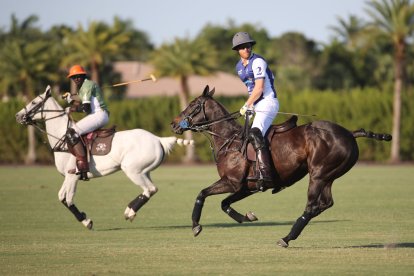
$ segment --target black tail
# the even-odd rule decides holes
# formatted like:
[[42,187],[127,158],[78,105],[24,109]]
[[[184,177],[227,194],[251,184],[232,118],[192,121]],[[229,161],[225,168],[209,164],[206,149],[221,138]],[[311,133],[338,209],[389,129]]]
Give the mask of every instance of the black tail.
[[361,128],[361,129],[352,132],[352,133],[355,138],[362,137],[370,138],[383,141],[391,141],[392,139],[392,135],[388,134],[376,133],[374,133],[370,131],[365,131],[365,130]]

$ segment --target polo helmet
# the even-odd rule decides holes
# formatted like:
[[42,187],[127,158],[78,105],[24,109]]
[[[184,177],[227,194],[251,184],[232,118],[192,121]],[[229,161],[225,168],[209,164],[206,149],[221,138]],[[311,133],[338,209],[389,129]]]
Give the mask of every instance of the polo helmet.
[[252,45],[256,44],[256,41],[252,39],[250,35],[246,32],[239,32],[235,34],[233,38],[232,43],[233,44],[232,48],[234,51],[237,47],[238,46],[246,43],[250,43]]

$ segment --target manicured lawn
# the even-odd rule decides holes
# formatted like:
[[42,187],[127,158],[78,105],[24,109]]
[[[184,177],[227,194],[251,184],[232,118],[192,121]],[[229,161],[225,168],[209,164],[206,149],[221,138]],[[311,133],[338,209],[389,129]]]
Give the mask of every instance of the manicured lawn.
[[201,219],[203,231],[197,238],[193,237],[191,229],[191,214],[195,199],[200,190],[217,181],[217,174],[214,166],[164,166],[157,169],[151,176],[160,190],[138,214],[132,223],[123,220],[123,212],[128,202],[142,192],[121,173],[79,184],[75,201],[79,209],[86,212],[94,221],[94,230],[90,231],[83,227],[58,200],[57,194],[63,179],[53,167],[0,167],[0,275],[351,275],[414,275],[414,166],[388,166],[358,165],[333,184],[334,206],[310,222],[299,238],[286,249],[277,246],[276,241],[287,234],[295,220],[302,214],[306,202],[307,178],[276,195],[269,192],[256,194],[232,206],[241,213],[253,210],[260,220],[249,224],[239,224],[230,219],[220,208],[220,203],[227,195],[212,196],[206,200]]

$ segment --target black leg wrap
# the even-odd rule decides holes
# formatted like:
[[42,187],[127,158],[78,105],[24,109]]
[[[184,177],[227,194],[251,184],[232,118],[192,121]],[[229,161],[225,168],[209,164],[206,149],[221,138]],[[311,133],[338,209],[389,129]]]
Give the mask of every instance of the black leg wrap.
[[79,210],[74,204],[70,206],[69,207],[65,200],[66,199],[62,200],[62,204],[70,210],[70,211],[76,218],[79,222],[84,221],[82,220],[86,219],[86,214],[82,212],[79,211]]
[[244,221],[245,217],[233,209],[234,208],[228,207],[225,211],[230,217],[239,223],[242,223]]
[[301,233],[303,229],[304,229],[311,219],[311,215],[309,213],[305,213],[300,217],[299,217],[293,226],[288,236],[287,235],[288,240],[295,240]]
[[227,214],[233,219],[238,222],[241,223],[244,221],[244,216],[239,213],[232,208],[231,208],[229,204],[224,200],[221,204],[221,207],[223,211]]
[[128,204],[128,207],[132,209],[136,212],[147,202],[148,202],[149,198],[146,196],[142,194],[140,195]]
[[192,215],[192,221],[198,223],[200,220],[201,214],[205,199],[201,198],[197,198],[195,203]]

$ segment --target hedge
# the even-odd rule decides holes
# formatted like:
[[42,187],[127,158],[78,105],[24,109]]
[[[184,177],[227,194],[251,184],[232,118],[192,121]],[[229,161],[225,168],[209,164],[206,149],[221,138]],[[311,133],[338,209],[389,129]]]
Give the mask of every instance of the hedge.
[[[314,117],[306,116],[299,116],[299,124],[303,124],[317,119],[333,121],[351,130],[362,128],[376,132],[392,133],[392,92],[384,92],[373,89],[364,89],[345,92],[329,91],[320,92],[312,91],[303,91],[295,93],[279,94],[281,112],[296,113],[303,115],[318,115]],[[170,125],[173,118],[178,115],[180,111],[178,97],[152,97],[148,98],[132,99],[109,102],[111,114],[109,125],[116,125],[118,131],[134,128],[142,128],[161,136],[168,136],[175,135],[171,132]],[[25,105],[21,102],[16,100],[0,103],[1,134],[0,151],[0,164],[18,164],[23,163],[27,148],[27,127],[16,123],[14,114]],[[401,159],[405,161],[414,161],[414,131],[413,127],[414,107],[414,96],[412,91],[403,92],[401,135]],[[359,138],[358,142],[360,149],[360,160],[384,162],[389,159],[391,143]],[[213,160],[208,140],[204,135],[195,133],[194,138],[196,142],[196,153],[200,162],[212,162]],[[44,144],[45,139],[44,135],[37,132],[37,154],[39,163],[53,163],[53,158],[48,145]],[[216,97],[220,102],[228,108],[229,112],[237,111],[244,102],[246,97]],[[176,147],[171,155],[167,158],[167,162],[179,162],[184,153],[184,148]],[[287,119],[289,115],[279,114],[274,123],[280,123]]]

